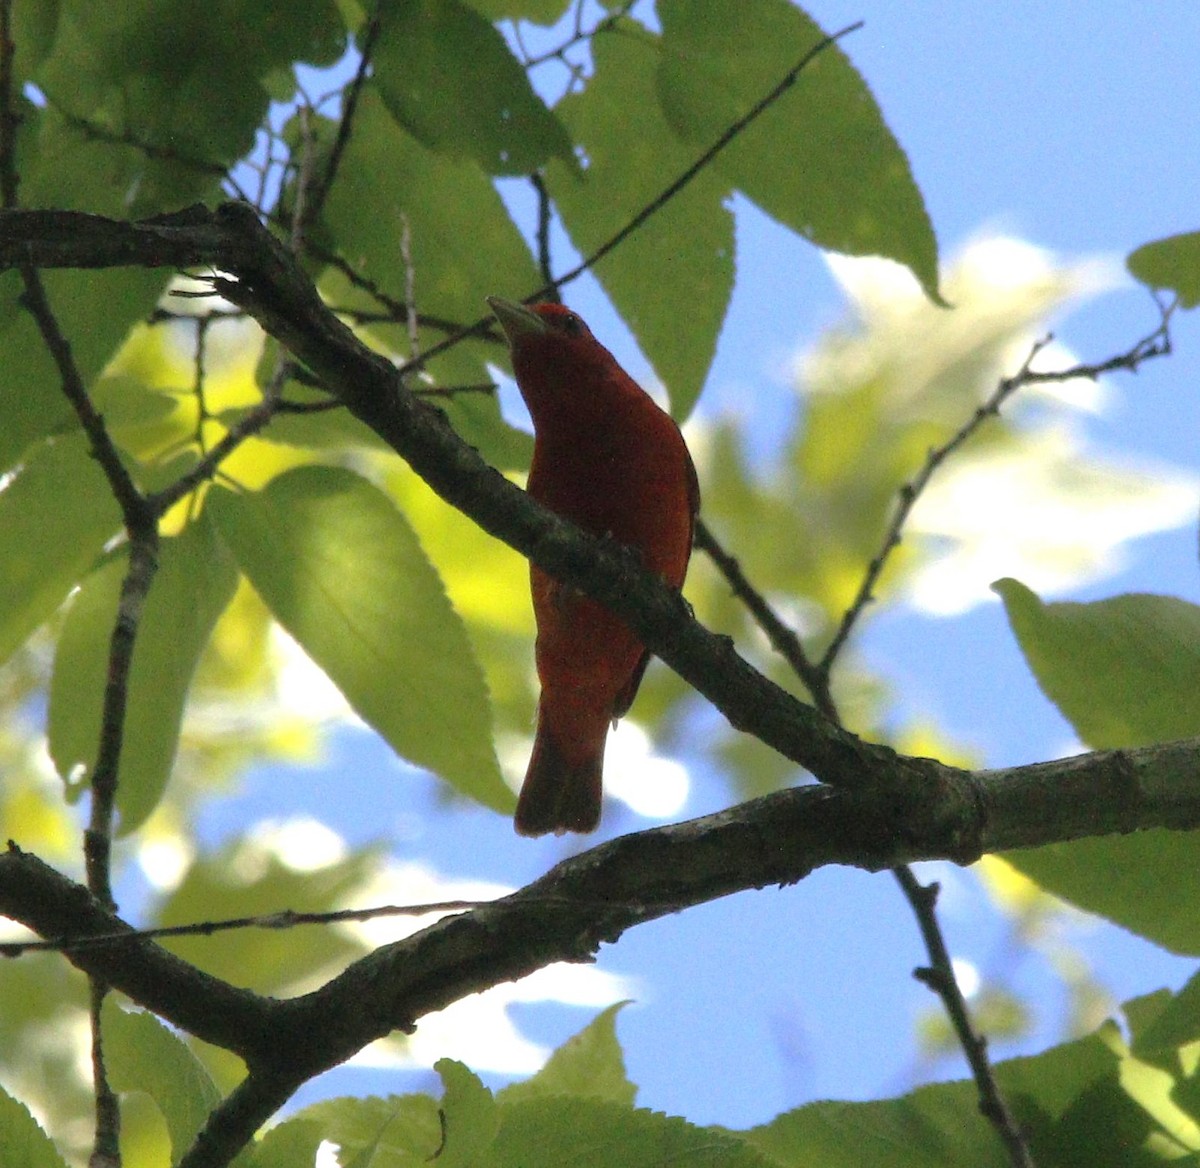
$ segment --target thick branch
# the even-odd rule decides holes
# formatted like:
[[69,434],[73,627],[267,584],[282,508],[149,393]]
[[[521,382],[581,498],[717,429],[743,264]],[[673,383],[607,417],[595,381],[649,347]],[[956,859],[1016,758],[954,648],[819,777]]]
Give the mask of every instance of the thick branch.
[[813,785],[779,792],[703,818],[618,838],[565,861],[536,882],[494,903],[444,919],[415,935],[363,958],[317,992],[279,1003],[205,975],[146,938],[72,946],[69,941],[132,931],[83,888],[14,846],[0,857],[0,913],[49,938],[59,938],[70,961],[197,1037],[234,1051],[263,1073],[294,1074],[297,1083],[347,1058],[364,1044],[395,1029],[410,1029],[419,1018],[466,996],[560,960],[583,960],[632,926],[738,891],[797,882],[815,869],[834,862],[874,871],[924,859],[972,860],[984,853],[1151,828],[1191,829],[1200,824],[1200,738],[1132,750],[1101,752],[1030,766],[980,773],[969,780],[971,799],[954,801],[955,814],[922,797],[899,800],[885,790],[848,792]]

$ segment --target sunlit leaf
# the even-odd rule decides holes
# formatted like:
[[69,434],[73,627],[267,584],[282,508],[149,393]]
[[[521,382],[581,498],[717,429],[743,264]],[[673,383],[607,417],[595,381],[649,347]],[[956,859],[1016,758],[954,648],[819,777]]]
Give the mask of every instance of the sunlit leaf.
[[[186,698],[196,664],[215,623],[232,596],[238,579],[232,561],[204,519],[192,524],[180,537],[162,541],[155,576],[138,625],[128,687],[117,793],[121,833],[128,833],[141,825],[162,797],[176,754]],[[73,601],[58,645],[50,691],[49,748],[60,774],[67,778],[80,766],[90,778],[98,747],[112,633],[128,561],[119,554],[90,576]]]
[[120,512],[98,464],[90,456],[87,440],[80,434],[43,443],[31,456],[14,479],[0,491],[0,660],[5,660],[58,607],[100,553],[104,545],[120,528]]
[[[710,171],[698,177],[593,269],[669,391],[674,412],[682,418],[689,413],[703,386],[732,289],[734,258],[733,217],[725,202],[730,192],[728,182]],[[654,78],[660,59],[658,39],[626,29],[624,35],[599,37],[592,44],[595,71],[584,89],[563,99],[556,108],[587,158],[581,172],[560,162],[548,168],[546,178],[555,203],[578,249],[586,254],[598,248],[659,196],[667,184],[693,161],[694,151],[681,144],[664,119],[655,99]]]
[[[910,267],[931,299],[938,300],[937,245],[926,209],[905,155],[888,128],[870,91],[839,45],[831,45],[805,67],[798,82],[716,159],[714,167],[770,214],[823,248],[855,255],[884,255]],[[708,147],[770,91],[825,35],[816,23],[787,0],[764,0],[739,7],[736,21],[723,0],[661,0],[656,9],[663,28],[663,53],[658,92],[665,113],[678,134],[698,151]]]
[[1091,603],[1045,603],[1019,581],[1004,578],[993,585],[1004,601],[1013,631],[1041,688],[1066,717],[1084,742],[1096,749],[1135,746],[1200,735],[1200,607],[1176,597],[1141,594],[1122,595]]
[[487,1160],[499,1126],[499,1118],[492,1094],[477,1076],[461,1063],[452,1059],[441,1059],[433,1067],[442,1078],[444,1089],[441,1109],[445,1119],[445,1141],[438,1157],[447,1168],[469,1168]]
[[[807,1168],[857,1168],[867,1162],[895,1168],[958,1168],[966,1163],[983,1168],[1002,1168],[1011,1163],[992,1126],[979,1114],[977,1089],[973,1083],[962,1081],[925,1086],[901,1097],[861,1103],[818,1102],[787,1112],[745,1134],[777,1164]],[[1043,1055],[997,1063],[995,1071],[1000,1087],[1030,1141],[1035,1161],[1042,1162],[1042,1151],[1067,1149],[1079,1156],[1077,1136],[1060,1130],[1064,1117],[1098,1082],[1116,1083],[1117,1060],[1103,1042],[1094,1037],[1047,1051]],[[1089,1133],[1095,1153],[1095,1131],[1106,1130],[1103,1115],[1093,1115],[1097,1125]],[[1049,1156],[1046,1163],[1086,1162]],[[1115,1168],[1121,1161],[1108,1157],[1100,1162]]]
[[208,1074],[184,1042],[149,1013],[124,1011],[110,998],[102,1018],[106,1062],[111,1084],[118,1092],[141,1091],[150,1095],[168,1125],[174,1159],[178,1160],[191,1144],[210,1112],[220,1100],[220,1094]]
[[11,1163],[26,1168],[66,1168],[66,1162],[26,1107],[0,1087],[0,1146]]
[[618,1013],[628,1002],[617,1002],[605,1009],[586,1027],[553,1052],[541,1070],[530,1078],[507,1087],[497,1097],[505,1105],[544,1096],[573,1095],[602,1099],[632,1107],[638,1090],[627,1077],[623,1055],[616,1034],[615,1024]]
[[340,1147],[342,1165],[391,1165],[404,1166],[434,1163],[443,1140],[437,1102],[428,1094],[398,1096],[330,1099],[310,1106],[299,1112],[297,1118],[318,1122],[328,1138]]
[[507,810],[512,795],[500,779],[492,745],[490,708],[483,680],[459,618],[450,605],[440,580],[404,518],[382,492],[348,471],[325,467],[307,467],[287,472],[253,495],[213,492],[210,507],[238,562],[274,615],[338,686],[356,711],[406,759],[439,773],[461,791],[490,806]]
[[604,1100],[574,1096],[546,1096],[501,1107],[501,1130],[494,1146],[494,1163],[500,1168],[552,1168],[565,1162],[586,1165],[620,1165],[624,1168],[654,1168],[677,1163],[700,1168],[779,1168],[773,1162],[734,1133],[692,1125],[683,1119]]

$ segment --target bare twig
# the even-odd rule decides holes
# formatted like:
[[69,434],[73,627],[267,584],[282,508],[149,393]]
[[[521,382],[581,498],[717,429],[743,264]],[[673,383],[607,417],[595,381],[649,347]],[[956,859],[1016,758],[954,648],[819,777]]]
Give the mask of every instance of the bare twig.
[[552,290],[547,293],[547,299],[561,303],[561,297],[553,281],[553,272],[551,258],[550,231],[552,214],[552,202],[543,177],[540,173],[535,172],[528,176],[537,196],[537,213],[536,244],[538,265],[544,285]]
[[12,958],[43,951],[76,952],[89,948],[131,944],[138,941],[186,936],[211,936],[223,932],[247,929],[282,930],[308,925],[327,925],[351,922],[360,923],[387,917],[456,913],[474,910],[488,901],[458,899],[407,905],[389,905],[360,909],[333,910],[324,912],[302,912],[288,909],[272,913],[126,931],[61,937],[27,942],[0,942],[0,957]]
[[750,583],[737,559],[728,553],[701,518],[696,523],[695,546],[707,554],[729,584],[734,594],[742,601],[770,642],[773,649],[785,659],[808,688],[814,703],[826,716],[836,720],[837,712],[832,704],[826,679],[816,671],[798,635],[782,620],[760,592]]
[[419,357],[420,349],[419,324],[415,295],[415,267],[413,259],[411,225],[407,214],[401,213],[401,224],[400,251],[404,274],[404,297],[405,325],[409,343],[410,358]]
[[[554,288],[560,288],[590,270],[685,188],[728,146],[796,84],[804,70],[817,58],[840,40],[861,28],[864,22],[857,21],[825,37],[804,54],[771,91],[758,100],[744,115],[732,122],[704,152],[656,197],[647,204],[618,231],[576,266],[553,282]],[[533,298],[539,297],[550,291],[549,287],[542,287]]]
[[336,135],[319,182],[315,181],[309,195],[304,226],[311,223],[319,216],[335,180],[350,139],[359,100],[372,63],[372,57],[381,29],[382,4],[377,2],[363,30],[359,53],[359,61],[354,77],[347,88]]
[[573,33],[557,46],[534,56],[525,55],[523,62],[526,69],[531,69],[552,60],[558,60],[574,73],[575,67],[567,58],[567,52],[582,41],[589,41],[595,36],[607,31],[624,19],[638,0],[627,0],[619,8],[600,19],[590,28],[584,29],[582,24],[583,8],[581,3],[576,9]]
[[119,1168],[121,1163],[120,1142],[120,1115],[119,1100],[108,1079],[104,1053],[102,1011],[110,988],[100,979],[92,976],[89,980],[89,1022],[91,1034],[91,1060],[93,1081],[95,1122],[92,1153],[89,1158],[89,1168]]
[[1019,390],[1031,385],[1063,382],[1079,379],[1095,380],[1105,374],[1121,370],[1135,372],[1146,360],[1171,354],[1169,326],[1174,305],[1160,306],[1161,319],[1157,327],[1125,352],[1098,363],[1080,364],[1062,370],[1034,371],[1031,365],[1054,338],[1049,336],[1035,342],[1019,370],[1012,375],[1001,379],[992,393],[947,441],[929,451],[920,470],[898,490],[896,507],[879,549],[869,564],[857,591],[816,668],[821,673],[827,675],[857,622],[874,597],[874,591],[889,558],[901,542],[904,528],[914,506],[939,468],[991,418],[998,415],[1002,406]]
[[916,916],[931,964],[915,971],[914,976],[936,993],[941,1000],[966,1058],[978,1091],[980,1113],[993,1125],[1003,1142],[1013,1168],[1034,1168],[1034,1161],[1026,1137],[1000,1091],[987,1054],[987,1039],[975,1032],[966,1001],[958,984],[936,912],[939,884],[921,885],[908,864],[893,868],[893,872]]
[[[101,737],[93,775],[90,819],[83,841],[89,889],[105,908],[115,908],[111,889],[110,858],[113,811],[124,718],[125,683],[132,650],[132,630],[136,630],[136,615],[126,624],[126,603],[130,582],[147,562],[137,551],[147,552],[149,573],[153,572],[157,530],[87,394],[67,341],[50,306],[39,271],[29,263],[20,266],[26,309],[30,312],[58,370],[64,393],[76,412],[121,509],[131,541],[130,567],[122,588],[121,605],[113,633],[102,716]],[[101,1015],[108,988],[104,978],[89,978],[89,1014],[94,1100],[93,1146],[89,1161],[91,1168],[120,1168],[120,1106],[108,1078],[104,1055]],[[18,206],[19,177],[16,165],[16,133],[20,122],[15,107],[15,46],[12,36],[12,0],[0,0],[0,196],[6,209]],[[130,630],[128,646],[122,636]]]

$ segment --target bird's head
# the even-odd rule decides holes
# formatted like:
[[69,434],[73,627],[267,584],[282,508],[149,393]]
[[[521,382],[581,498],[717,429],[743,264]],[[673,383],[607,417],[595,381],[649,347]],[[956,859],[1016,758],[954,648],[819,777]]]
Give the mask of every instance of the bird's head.
[[587,324],[575,313],[564,305],[553,303],[527,305],[490,295],[487,300],[498,320],[514,353],[527,348],[559,347],[563,342],[594,341]]

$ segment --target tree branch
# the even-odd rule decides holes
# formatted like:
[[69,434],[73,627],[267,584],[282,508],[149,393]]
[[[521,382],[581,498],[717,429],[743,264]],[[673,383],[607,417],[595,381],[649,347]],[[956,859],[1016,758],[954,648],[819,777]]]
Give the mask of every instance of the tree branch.
[[972,861],[983,853],[1150,828],[1191,829],[1200,824],[1200,739],[1123,751],[1108,751],[970,776],[971,799],[955,803],[952,815],[935,801],[917,797],[899,800],[886,790],[838,791],[814,785],[777,792],[720,813],[611,840],[563,862],[537,881],[504,898],[450,917],[355,962],[320,990],[280,1002],[212,978],[133,931],[80,886],[14,845],[0,857],[0,912],[59,944],[71,962],[184,1030],[238,1053],[254,1071],[292,1075],[297,1085],[394,1029],[410,1030],[419,1018],[470,994],[524,975],[551,962],[588,960],[602,943],[612,943],[628,928],[738,891],[797,882],[819,867],[835,863],[876,871],[920,860]]

